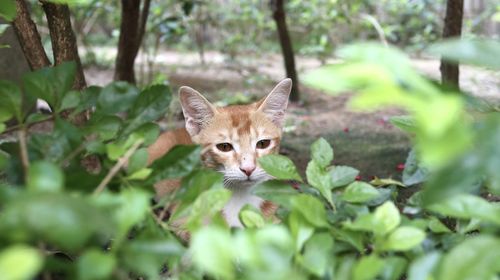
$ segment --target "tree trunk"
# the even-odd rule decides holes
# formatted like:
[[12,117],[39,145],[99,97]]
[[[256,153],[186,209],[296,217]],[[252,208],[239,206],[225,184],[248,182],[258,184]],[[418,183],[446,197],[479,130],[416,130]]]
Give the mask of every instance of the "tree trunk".
[[129,82],[135,84],[136,80],[134,70],[134,63],[143,39],[148,15],[149,14],[150,0],[145,0],[143,6],[141,15],[140,12],[141,0],[122,0],[122,9],[120,31],[115,69],[114,80],[120,80]]
[[79,90],[86,87],[85,77],[78,52],[78,48],[75,35],[72,28],[70,17],[69,7],[66,5],[59,5],[44,1],[41,1],[43,10],[45,11],[46,16],[50,33],[55,65],[59,64],[66,61],[75,61],[77,65],[77,70],[73,88]]
[[295,102],[299,101],[300,97],[299,90],[299,83],[295,66],[295,61],[294,56],[293,49],[290,38],[287,28],[284,7],[284,0],[271,0],[270,3],[274,19],[276,23],[278,34],[283,55],[284,61],[287,77],[291,78],[293,82],[293,86],[291,91],[290,100]]
[[50,66],[50,62],[43,47],[39,33],[35,24],[31,19],[27,4],[24,0],[16,0],[16,17],[12,24],[22,50],[31,70],[36,70],[45,67]]
[[[463,0],[448,0],[447,2],[446,13],[444,22],[443,37],[444,38],[460,37],[461,35],[463,15],[463,7],[464,5]],[[440,68],[441,72],[441,79],[443,84],[453,85],[459,89],[459,66],[457,63],[453,63],[447,62],[442,59]]]

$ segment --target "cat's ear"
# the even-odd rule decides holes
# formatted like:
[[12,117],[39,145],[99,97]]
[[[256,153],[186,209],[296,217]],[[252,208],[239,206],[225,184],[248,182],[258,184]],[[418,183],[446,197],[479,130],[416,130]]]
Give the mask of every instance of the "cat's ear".
[[184,86],[179,89],[179,97],[185,119],[185,125],[186,129],[191,136],[197,135],[202,129],[210,120],[214,116],[216,108],[204,97],[197,91],[187,86]]
[[267,115],[271,120],[277,127],[281,128],[283,124],[285,112],[288,104],[288,100],[289,96],[292,86],[292,80],[288,78],[278,83],[275,87],[260,103],[258,109]]

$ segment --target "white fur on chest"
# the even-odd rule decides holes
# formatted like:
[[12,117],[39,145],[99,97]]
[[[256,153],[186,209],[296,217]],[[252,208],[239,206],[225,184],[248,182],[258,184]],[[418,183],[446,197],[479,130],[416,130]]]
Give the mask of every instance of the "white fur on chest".
[[224,207],[223,209],[223,213],[226,221],[230,227],[243,227],[239,219],[239,212],[244,206],[248,204],[255,207],[259,209],[263,201],[261,198],[251,194],[251,190],[253,186],[241,186],[239,187],[235,186],[230,188],[232,195],[230,199]]

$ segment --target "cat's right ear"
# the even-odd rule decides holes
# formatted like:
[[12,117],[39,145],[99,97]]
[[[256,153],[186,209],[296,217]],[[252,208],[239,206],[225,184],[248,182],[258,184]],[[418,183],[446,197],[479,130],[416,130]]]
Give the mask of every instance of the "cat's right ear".
[[214,116],[216,108],[204,97],[197,91],[187,86],[184,86],[179,89],[179,97],[185,119],[185,127],[188,132],[192,137],[198,134],[202,129],[210,120]]

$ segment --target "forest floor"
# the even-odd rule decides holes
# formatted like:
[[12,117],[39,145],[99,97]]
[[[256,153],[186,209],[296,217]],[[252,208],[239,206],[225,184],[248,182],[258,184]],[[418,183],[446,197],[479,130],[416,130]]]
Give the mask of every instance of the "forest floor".
[[[369,181],[373,176],[399,179],[401,175],[400,165],[404,163],[410,147],[410,137],[391,125],[388,120],[392,116],[404,114],[401,110],[390,108],[368,113],[353,112],[348,106],[349,94],[331,96],[314,89],[301,85],[302,103],[289,105],[281,152],[289,156],[303,173],[309,159],[309,145],[318,138],[323,137],[333,146],[335,153],[334,165],[348,165],[359,169],[362,178]],[[267,94],[284,75],[281,57],[275,54],[241,57],[234,61],[228,61],[224,55],[214,52],[208,52],[205,56],[205,64],[201,65],[199,56],[195,53],[182,53],[166,51],[161,53],[156,57],[154,67],[151,71],[140,66],[136,69],[139,79],[147,82],[154,79],[154,75],[146,75],[142,73],[159,73],[168,79],[174,90],[183,85],[191,86],[206,95],[210,101],[219,101],[219,105],[253,101]],[[500,99],[500,73],[469,67],[461,67],[461,83],[463,90],[495,102]],[[95,67],[88,67],[85,72],[89,84],[104,85],[112,80],[112,70]],[[414,67],[423,74],[435,79],[439,78],[439,62],[434,60],[413,59]],[[167,128],[183,125],[178,102],[173,102],[171,113],[163,124]],[[299,76],[320,66],[319,60],[300,57],[296,60]],[[144,59],[140,55],[139,62]]]

